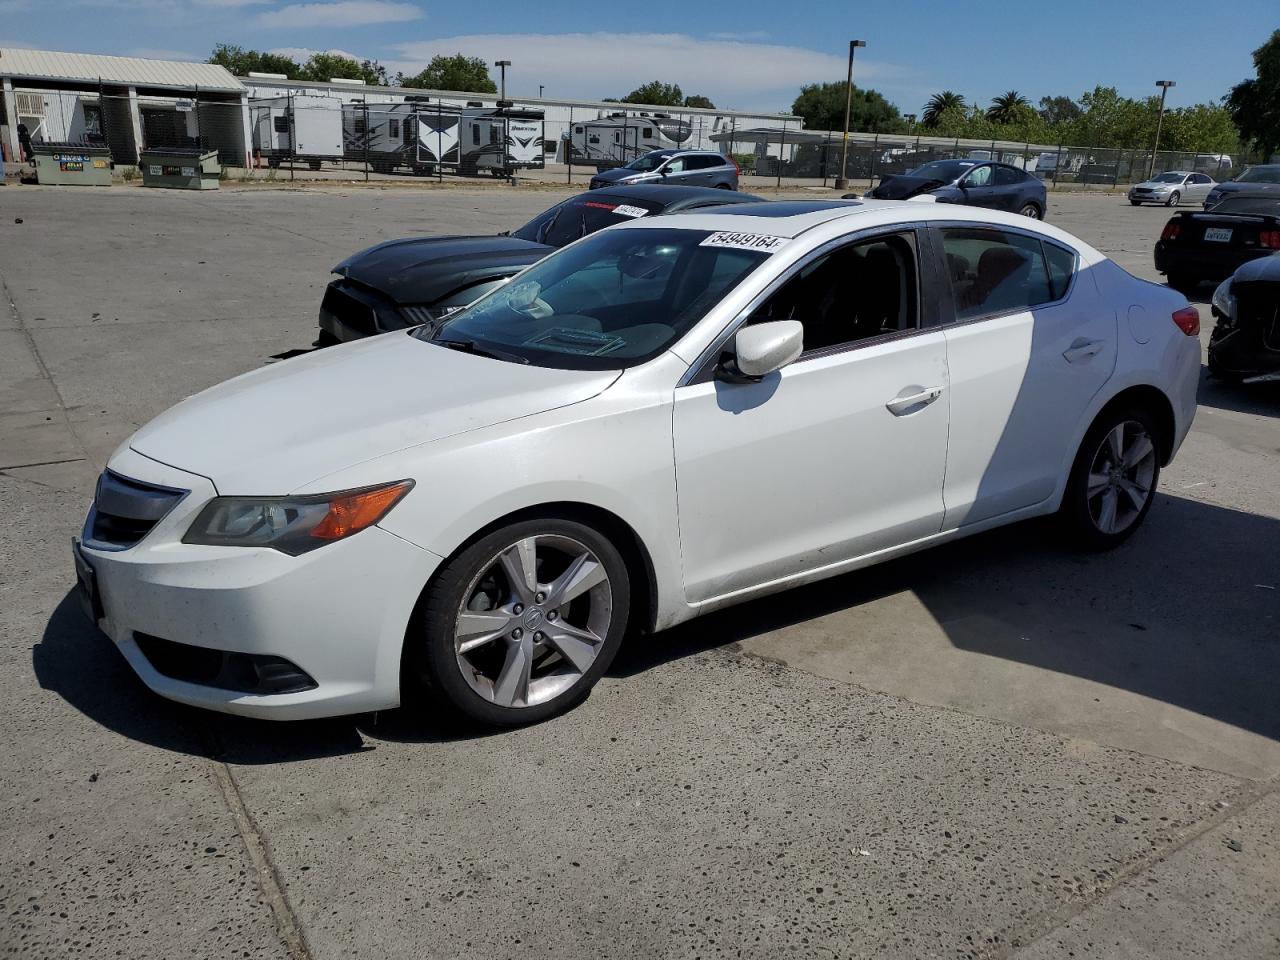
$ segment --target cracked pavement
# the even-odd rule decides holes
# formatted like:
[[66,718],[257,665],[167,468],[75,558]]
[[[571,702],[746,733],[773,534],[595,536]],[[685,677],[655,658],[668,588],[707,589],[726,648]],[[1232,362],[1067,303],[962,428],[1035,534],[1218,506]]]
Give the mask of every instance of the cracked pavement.
[[[559,197],[554,191],[326,187],[189,192],[12,187],[0,190],[0,498],[8,522],[0,531],[0,722],[9,735],[0,768],[0,955],[28,957],[758,957],[1275,958],[1280,941],[1280,392],[1202,383],[1200,413],[1145,527],[1122,549],[1103,556],[1072,554],[1036,523],[1006,529],[726,611],[629,644],[590,699],[569,715],[526,729],[485,736],[409,712],[279,725],[200,712],[152,696],[77,611],[69,551],[103,461],[133,429],[185,395],[310,344],[327,269],[353,249],[410,232],[488,232],[512,228]],[[1052,195],[1050,217],[1151,280],[1150,247],[1168,211],[1129,207],[1122,196]]]

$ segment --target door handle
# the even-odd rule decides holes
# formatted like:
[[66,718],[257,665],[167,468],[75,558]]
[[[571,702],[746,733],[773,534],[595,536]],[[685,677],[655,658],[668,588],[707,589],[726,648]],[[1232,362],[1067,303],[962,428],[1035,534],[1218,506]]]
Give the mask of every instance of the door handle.
[[900,394],[886,403],[886,408],[897,417],[924,407],[938,399],[942,394],[943,390],[941,386],[922,389],[914,388],[917,392],[905,395]]
[[1101,352],[1105,344],[1103,340],[1088,340],[1084,338],[1077,338],[1063,353],[1063,357],[1069,362],[1074,363],[1091,358]]

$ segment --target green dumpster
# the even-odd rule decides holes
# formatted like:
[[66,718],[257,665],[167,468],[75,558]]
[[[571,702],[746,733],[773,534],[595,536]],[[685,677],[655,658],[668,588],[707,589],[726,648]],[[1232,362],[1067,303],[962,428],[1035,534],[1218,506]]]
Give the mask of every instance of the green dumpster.
[[145,150],[141,154],[139,166],[142,173],[142,186],[200,190],[218,189],[221,172],[217,151],[206,151],[195,148],[171,147]]
[[32,143],[38,182],[43,185],[66,185],[111,186],[111,157],[109,148],[103,145],[92,145],[50,142]]

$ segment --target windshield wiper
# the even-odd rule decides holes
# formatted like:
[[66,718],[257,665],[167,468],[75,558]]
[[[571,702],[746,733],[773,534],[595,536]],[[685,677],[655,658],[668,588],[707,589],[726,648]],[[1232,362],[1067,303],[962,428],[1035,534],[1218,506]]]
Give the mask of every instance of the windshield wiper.
[[530,361],[526,358],[516,354],[498,350],[488,346],[481,346],[473,339],[448,339],[440,337],[436,337],[430,341],[458,351],[508,362],[513,362],[528,365]]

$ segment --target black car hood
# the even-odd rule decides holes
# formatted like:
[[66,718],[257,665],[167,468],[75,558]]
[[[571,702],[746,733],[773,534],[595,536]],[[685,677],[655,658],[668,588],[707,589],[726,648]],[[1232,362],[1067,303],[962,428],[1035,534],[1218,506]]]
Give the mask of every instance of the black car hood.
[[486,279],[509,276],[553,252],[553,247],[506,236],[432,236],[394,240],[363,250],[338,264],[332,271],[386,295],[398,304],[428,304],[456,290]]
[[945,185],[945,182],[932,178],[911,177],[904,175],[893,175],[882,178],[879,184],[865,195],[873,199],[903,200],[929,191]]
[[1232,283],[1261,282],[1280,283],[1280,253],[1251,260],[1238,268],[1232,278]]

